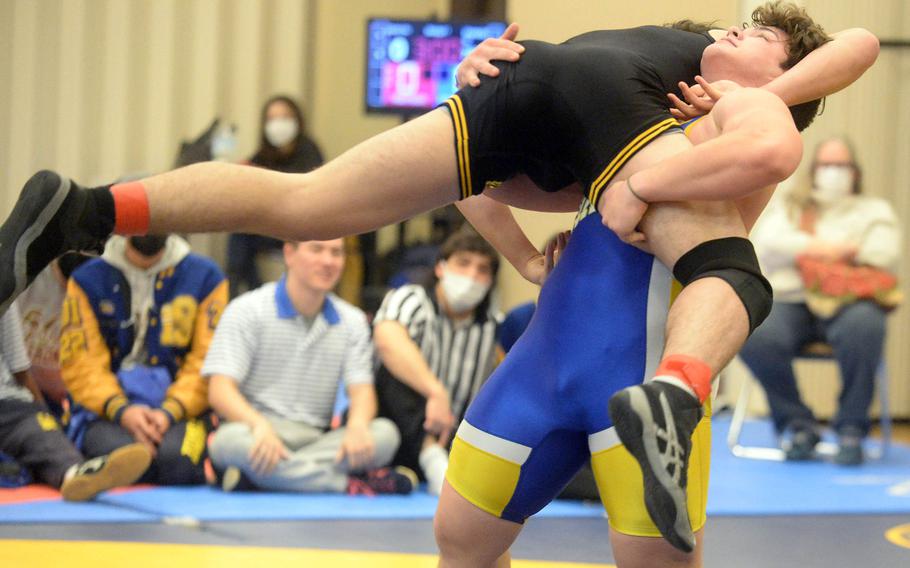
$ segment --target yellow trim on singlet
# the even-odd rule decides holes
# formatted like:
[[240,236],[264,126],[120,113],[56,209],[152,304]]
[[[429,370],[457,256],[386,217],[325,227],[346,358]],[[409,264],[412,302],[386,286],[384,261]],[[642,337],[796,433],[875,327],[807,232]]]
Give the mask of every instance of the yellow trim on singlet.
[[472,196],[472,189],[467,125],[462,102],[457,94],[444,101],[449,107],[452,117],[452,119],[455,130],[456,140],[456,152],[458,163],[461,194],[462,199]]
[[690,131],[697,122],[709,115],[704,115],[691,120],[685,126],[683,130],[684,134],[688,137]]
[[520,477],[521,465],[479,448],[456,436],[452,445],[446,479],[455,491],[474,505],[488,513],[500,518],[503,511],[512,499]]
[[633,155],[657,136],[669,129],[679,125],[675,118],[668,118],[641,133],[614,156],[610,163],[591,185],[588,194],[589,200],[596,206],[599,198],[603,190],[617,172]]

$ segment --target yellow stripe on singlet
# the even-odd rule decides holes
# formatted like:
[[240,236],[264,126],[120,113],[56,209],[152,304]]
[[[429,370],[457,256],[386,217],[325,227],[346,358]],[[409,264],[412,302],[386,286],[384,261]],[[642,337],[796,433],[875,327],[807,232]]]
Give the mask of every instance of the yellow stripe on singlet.
[[592,184],[588,193],[588,198],[595,207],[603,190],[617,172],[633,155],[657,136],[670,128],[678,126],[678,122],[672,118],[668,118],[641,133],[620,151]]
[[467,125],[463,108],[463,104],[458,95],[453,95],[446,102],[449,107],[451,112],[456,133],[456,146],[458,161],[460,182],[461,186],[461,195],[463,199],[472,196],[472,189]]

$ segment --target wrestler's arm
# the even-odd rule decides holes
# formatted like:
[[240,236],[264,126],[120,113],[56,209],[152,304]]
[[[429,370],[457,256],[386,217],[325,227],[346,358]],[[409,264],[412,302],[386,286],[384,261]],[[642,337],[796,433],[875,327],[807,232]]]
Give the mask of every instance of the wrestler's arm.
[[[542,284],[555,262],[553,258],[554,252],[549,246],[545,255],[535,248],[515,219],[508,205],[484,193],[458,202],[456,206],[475,229],[484,238],[526,279],[533,283]],[[577,211],[582,194],[574,184],[560,192],[546,193],[537,188],[526,176],[518,176],[505,182],[498,188],[491,191],[495,194],[503,190],[502,195],[507,195],[513,190],[518,193],[539,195],[537,203],[542,206],[548,202],[562,207],[541,208],[532,210],[554,212],[570,212]],[[574,202],[574,207],[567,207]]]
[[762,88],[777,95],[789,105],[799,104],[833,94],[854,82],[875,62],[879,53],[879,42],[876,36],[867,30],[860,28],[852,28],[831,35],[834,39],[811,52],[794,66]]
[[718,136],[630,176],[635,192],[647,202],[717,200],[737,199],[786,179],[798,167],[802,154],[802,142],[788,109],[781,99],[761,89],[744,88],[729,93],[716,104],[709,115],[717,130]]
[[[780,97],[789,107],[834,94],[857,80],[876,61],[879,51],[879,42],[876,36],[862,28],[852,28],[832,35],[833,40],[814,50],[792,68],[762,87]],[[677,119],[686,120],[707,114],[718,99],[705,95],[702,78],[696,77],[697,85],[688,86],[681,82],[680,87],[684,101],[671,92],[667,95],[673,106],[670,111]]]

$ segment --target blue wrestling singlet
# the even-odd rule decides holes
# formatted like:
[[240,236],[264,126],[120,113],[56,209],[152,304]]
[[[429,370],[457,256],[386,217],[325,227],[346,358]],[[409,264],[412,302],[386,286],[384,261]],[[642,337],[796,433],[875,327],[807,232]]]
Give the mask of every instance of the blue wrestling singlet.
[[[458,431],[453,445],[447,480],[458,493],[486,512],[518,523],[540,510],[559,493],[590,456],[601,495],[612,526],[625,534],[659,536],[644,507],[640,469],[616,437],[607,410],[608,399],[618,390],[641,382],[653,375],[662,355],[666,319],[671,300],[672,274],[655,257],[620,241],[601,221],[601,217],[587,203],[567,247],[541,291],[537,310],[528,328],[476,397]],[[709,421],[704,419],[696,431],[689,473],[690,516],[695,531],[704,524],[710,442]]]

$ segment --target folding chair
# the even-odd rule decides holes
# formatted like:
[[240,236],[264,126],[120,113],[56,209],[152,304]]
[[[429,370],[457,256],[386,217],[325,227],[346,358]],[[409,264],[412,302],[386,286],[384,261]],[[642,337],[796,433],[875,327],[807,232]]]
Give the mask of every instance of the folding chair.
[[[733,414],[727,437],[727,444],[733,454],[738,457],[776,461],[785,461],[785,451],[778,447],[749,446],[739,443],[749,403],[750,393],[754,379],[750,377],[743,381]],[[884,355],[877,368],[875,379],[880,405],[881,444],[863,451],[871,459],[881,459],[885,457],[891,442],[892,422],[889,407],[887,368]],[[821,342],[806,344],[796,359],[825,360],[835,362],[831,345]],[[837,444],[823,441],[816,446],[816,452],[823,456],[834,456],[837,452]]]

